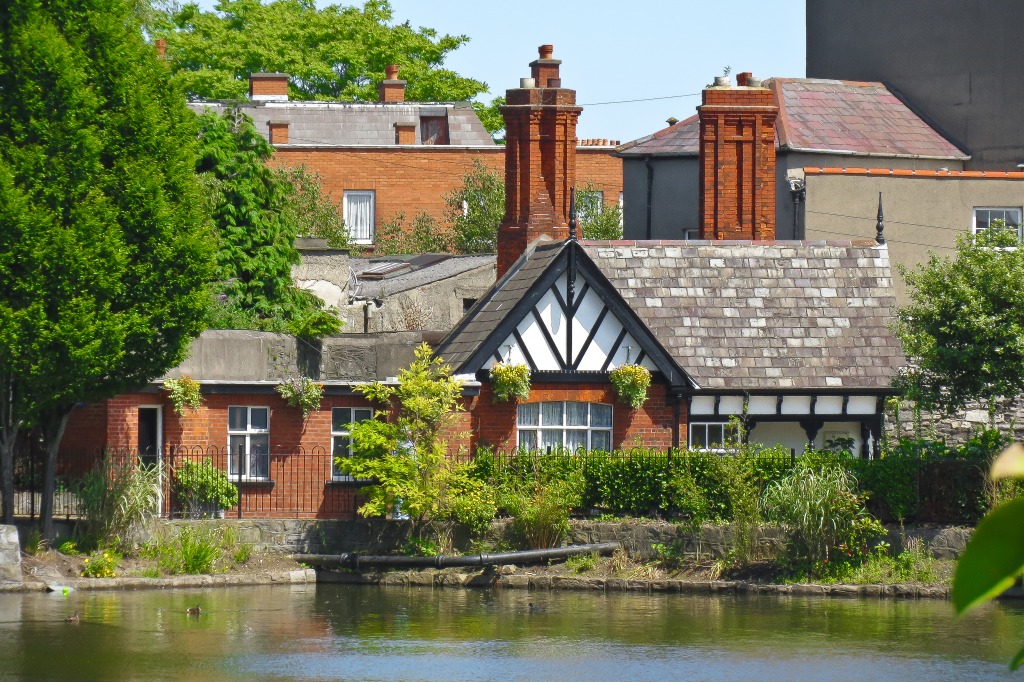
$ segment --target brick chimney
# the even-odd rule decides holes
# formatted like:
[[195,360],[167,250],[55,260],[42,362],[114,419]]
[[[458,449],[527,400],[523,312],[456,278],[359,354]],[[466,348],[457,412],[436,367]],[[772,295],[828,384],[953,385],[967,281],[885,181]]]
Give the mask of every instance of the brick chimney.
[[288,88],[289,74],[274,72],[272,73],[251,73],[250,78],[250,99],[254,101],[289,101]]
[[560,60],[552,59],[553,49],[550,44],[539,47],[539,58],[530,64],[532,78],[522,80],[519,88],[506,90],[506,106],[501,108],[506,127],[505,176],[506,196],[505,213],[498,230],[497,276],[501,277],[511,267],[532,241],[544,234],[558,241],[568,237],[568,219],[571,188],[575,186],[576,166],[576,125],[581,108],[576,105],[576,91],[561,87],[559,72]]
[[405,101],[405,90],[407,81],[403,80],[398,80],[399,66],[394,64],[385,66],[386,78],[378,86],[379,103],[400,103]]
[[775,123],[778,112],[773,92],[765,87],[748,72],[739,74],[740,86],[730,86],[727,78],[717,77],[713,85],[704,90],[698,112],[700,124],[699,152],[700,156],[700,239],[731,240],[775,240],[776,147],[775,142]]

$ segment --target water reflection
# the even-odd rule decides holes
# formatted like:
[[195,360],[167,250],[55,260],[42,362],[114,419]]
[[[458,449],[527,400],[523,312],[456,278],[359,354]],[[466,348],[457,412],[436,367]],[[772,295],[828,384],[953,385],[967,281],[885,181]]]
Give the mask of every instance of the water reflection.
[[[989,680],[1016,679],[1005,667],[1024,633],[1024,612],[1016,606],[996,605],[956,621],[947,602],[691,596],[349,587],[311,586],[99,593],[0,595],[0,678],[26,679],[355,680],[651,680],[692,679],[739,680]],[[78,626],[63,622],[76,609],[82,614]],[[185,612],[196,604],[203,612],[197,617]],[[531,600],[545,609],[529,610]]]

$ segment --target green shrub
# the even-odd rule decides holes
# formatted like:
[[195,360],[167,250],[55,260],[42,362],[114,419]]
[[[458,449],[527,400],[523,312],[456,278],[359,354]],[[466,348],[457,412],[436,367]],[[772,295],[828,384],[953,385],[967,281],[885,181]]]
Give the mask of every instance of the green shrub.
[[69,556],[76,556],[80,554],[77,542],[74,540],[70,539],[61,543],[58,548],[59,553]]
[[84,577],[99,578],[111,578],[116,577],[116,570],[122,558],[120,554],[112,550],[98,551],[84,559],[83,568],[81,574]]
[[507,481],[498,491],[499,507],[512,517],[511,528],[513,535],[531,549],[557,547],[569,529],[568,519],[573,509],[579,506],[581,499],[582,475],[578,472],[565,479],[538,480],[523,482]]
[[203,515],[208,515],[217,510],[226,510],[238,504],[239,498],[238,488],[229,479],[227,473],[213,465],[209,458],[201,462],[182,460],[174,470],[175,491],[191,517],[197,518]]
[[875,547],[885,531],[879,522],[871,517],[863,507],[861,498],[855,493],[856,479],[837,464],[815,462],[809,459],[801,459],[788,476],[767,486],[762,496],[761,505],[766,517],[785,526],[790,533],[789,554],[795,566],[817,576],[833,574],[844,566],[860,564],[875,551]]
[[215,529],[204,524],[194,526],[187,526],[182,528],[178,536],[178,543],[180,547],[180,561],[179,572],[187,574],[208,574],[212,572],[215,563],[221,556],[220,542]]

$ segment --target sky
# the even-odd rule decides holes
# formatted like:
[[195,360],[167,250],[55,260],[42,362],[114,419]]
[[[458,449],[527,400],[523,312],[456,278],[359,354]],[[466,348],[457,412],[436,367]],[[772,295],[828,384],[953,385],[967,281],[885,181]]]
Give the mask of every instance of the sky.
[[[473,0],[391,0],[396,23],[407,21],[415,27],[429,27],[443,34],[470,36],[470,42],[449,55],[444,65],[461,75],[487,82],[491,93],[480,98],[486,101],[519,84],[519,78],[529,76],[529,63],[538,57],[538,45],[553,44],[554,58],[562,60],[561,73],[563,87],[577,90],[577,102],[584,106],[577,129],[578,137],[618,140],[624,143],[662,129],[670,116],[681,120],[695,113],[701,90],[728,66],[734,75],[746,70],[763,79],[772,76],[799,77],[805,76],[805,17],[803,0],[718,0],[710,3],[691,0],[516,0],[500,3]],[[198,0],[202,8],[211,9],[215,0]],[[359,4],[361,0],[342,0],[339,4]],[[610,104],[627,100],[650,100]]]

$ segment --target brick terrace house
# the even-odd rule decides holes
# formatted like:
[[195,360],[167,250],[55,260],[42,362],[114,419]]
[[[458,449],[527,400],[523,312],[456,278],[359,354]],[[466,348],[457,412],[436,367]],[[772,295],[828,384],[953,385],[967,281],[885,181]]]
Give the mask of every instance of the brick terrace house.
[[[357,382],[391,377],[412,358],[412,349],[424,338],[464,377],[465,410],[453,426],[454,446],[464,452],[485,444],[501,448],[569,446],[602,449],[632,446],[722,448],[733,417],[746,421],[751,438],[800,450],[829,438],[850,437],[863,456],[873,453],[882,428],[882,403],[903,356],[890,330],[891,282],[886,245],[873,241],[813,242],[775,241],[775,109],[769,89],[753,86],[708,88],[700,110],[702,240],[584,242],[570,228],[572,189],[577,181],[575,126],[580,112],[573,90],[562,87],[557,60],[534,61],[534,78],[507,92],[506,213],[499,229],[497,280],[444,339],[416,333],[342,335],[313,346],[281,335],[246,332],[207,332],[196,342],[190,359],[170,375],[190,374],[201,382],[206,404],[178,419],[158,383],[73,413],[63,447],[67,457],[98,447],[137,449],[146,457],[210,457],[240,483],[244,515],[351,517],[360,485],[335,471],[331,457],[348,453],[348,424],[371,417],[371,408],[352,387]],[[494,403],[487,370],[498,360],[526,363],[532,370],[531,396],[521,404]],[[618,403],[607,372],[627,362],[646,366],[655,377],[647,401],[639,410]],[[284,378],[302,373],[326,384],[326,400],[305,420],[274,391]]]
[[[361,103],[288,100],[288,73],[257,73],[250,76],[250,102],[202,102],[191,105],[196,111],[209,110],[220,112],[234,106],[253,119],[256,127],[276,149],[273,163],[285,166],[304,166],[320,175],[327,193],[340,207],[354,243],[372,247],[376,230],[386,221],[403,212],[409,220],[422,211],[441,218],[447,209],[443,196],[458,188],[476,159],[497,172],[504,166],[505,147],[495,144],[468,103],[406,102],[405,81],[398,78],[399,66],[390,66],[386,78],[378,87],[379,102]],[[620,202],[622,190],[622,161],[612,156],[616,140],[581,140],[574,148],[582,182],[594,185],[607,205]],[[536,64],[555,63],[550,46],[546,46]]]
[[[858,237],[877,216],[880,194],[884,197],[886,235],[892,261],[909,267],[925,261],[929,251],[951,255],[958,235],[984,229],[997,217],[1019,230],[1024,222],[1024,175],[1019,172],[964,170],[972,157],[948,140],[884,83],[802,78],[775,78],[764,81],[779,112],[776,128],[776,236],[787,239],[829,239]],[[620,147],[615,152],[624,159],[625,208],[624,235],[634,239],[695,239],[700,231],[700,118],[696,115]],[[894,282],[897,303],[907,303],[903,281]],[[736,79],[741,85],[754,77],[744,72]]]

